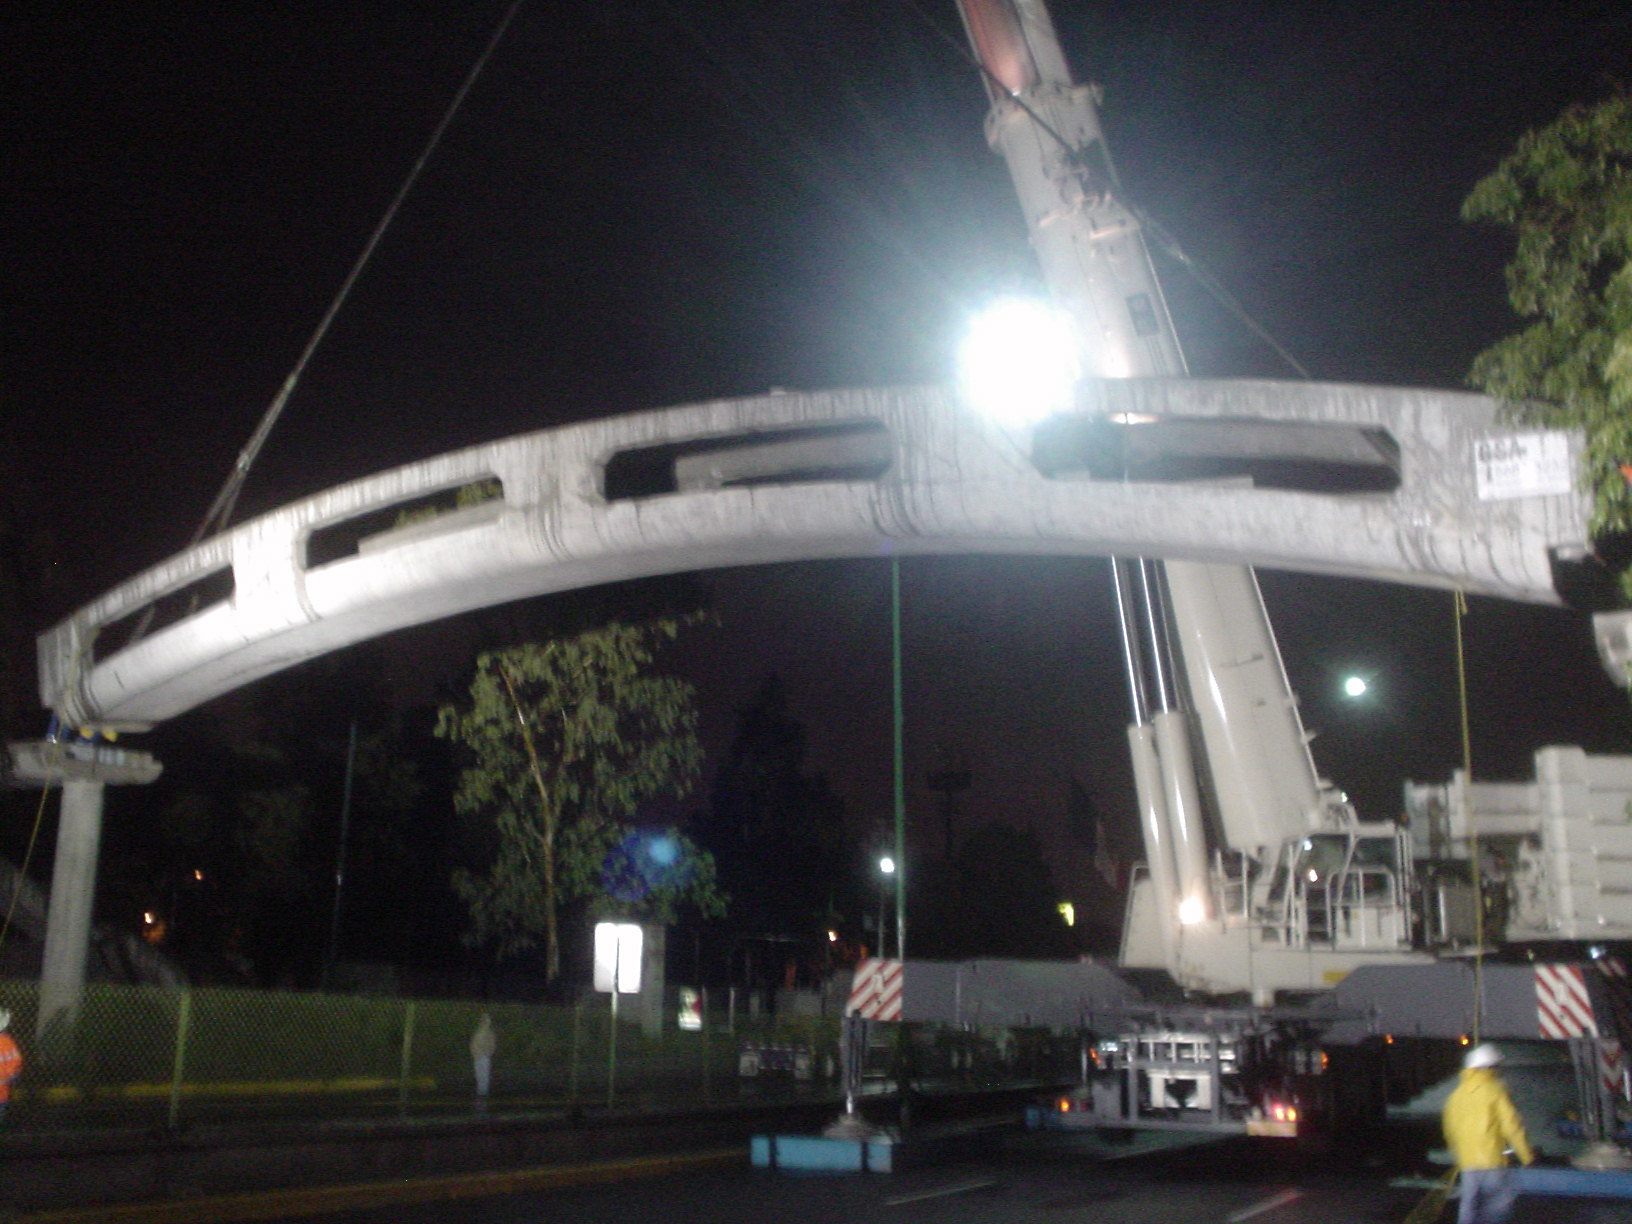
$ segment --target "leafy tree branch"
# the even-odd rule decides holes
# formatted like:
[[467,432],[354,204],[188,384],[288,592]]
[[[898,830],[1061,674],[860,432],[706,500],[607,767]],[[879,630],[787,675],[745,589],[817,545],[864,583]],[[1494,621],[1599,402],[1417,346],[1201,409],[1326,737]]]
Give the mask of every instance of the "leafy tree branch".
[[1478,355],[1470,381],[1504,403],[1517,421],[1546,428],[1582,428],[1586,434],[1585,473],[1594,494],[1595,533],[1632,531],[1632,95],[1623,92],[1595,105],[1573,107],[1548,126],[1526,133],[1494,172],[1478,183],[1462,207],[1464,219],[1504,225],[1515,233],[1517,250],[1506,271],[1510,303],[1530,325]]
[[664,845],[673,849],[668,871],[647,872],[644,889],[630,893],[627,874],[618,865],[642,803],[657,796],[683,796],[695,782],[702,765],[693,690],[684,680],[655,673],[657,654],[688,622],[667,617],[635,626],[615,623],[574,636],[488,652],[479,657],[466,704],[441,708],[436,733],[463,744],[473,758],[456,783],[455,802],[459,812],[492,821],[497,848],[485,872],[457,872],[453,884],[471,913],[470,942],[492,945],[504,957],[544,944],[547,978],[554,980],[560,972],[561,918],[564,907],[577,903],[663,920],[684,903],[714,914],[724,909],[710,856],[670,830]]

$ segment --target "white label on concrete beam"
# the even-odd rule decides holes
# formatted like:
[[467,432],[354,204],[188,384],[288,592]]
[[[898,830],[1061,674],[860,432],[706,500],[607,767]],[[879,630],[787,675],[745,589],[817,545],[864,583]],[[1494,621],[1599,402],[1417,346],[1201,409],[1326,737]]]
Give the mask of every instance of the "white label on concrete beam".
[[1481,438],[1472,443],[1476,475],[1477,495],[1480,500],[1492,500],[1568,494],[1572,489],[1572,475],[1567,434],[1560,431],[1546,431]]

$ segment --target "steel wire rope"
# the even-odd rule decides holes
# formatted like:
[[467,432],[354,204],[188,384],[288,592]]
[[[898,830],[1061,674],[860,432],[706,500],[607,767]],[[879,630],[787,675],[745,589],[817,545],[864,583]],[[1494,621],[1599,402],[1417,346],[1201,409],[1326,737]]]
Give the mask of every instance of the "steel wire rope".
[[[42,786],[40,803],[37,808],[29,840],[22,863],[12,884],[12,892],[3,921],[0,925],[0,947],[3,947],[10,930],[23,886],[27,881],[27,872],[32,860],[42,822],[46,803],[53,784],[53,779],[48,777]],[[60,746],[55,750],[61,752]]]
[[217,533],[224,529],[234,510],[242,485],[306,368],[403,203],[525,0],[513,0],[429,137],[420,154],[367,241],[305,347],[234,464],[234,468],[191,539],[190,546],[197,544],[214,526]]
[[1475,931],[1472,1044],[1480,1044],[1483,1016],[1484,896],[1478,834],[1470,808],[1470,789],[1472,784],[1471,741],[1464,644],[1464,621],[1467,614],[1466,594],[1459,588],[1453,594],[1455,653],[1458,688],[1462,781],[1461,808],[1468,836],[1475,909]]
[[[240,452],[226,481],[187,543],[189,548],[196,546],[214,528],[216,535],[223,531],[231,517],[239,495],[253,465],[306,368],[400,208],[485,65],[525,0],[514,0],[430,136],[420,154],[360,253],[281,387],[262,416],[249,441]],[[156,616],[156,604],[150,602],[133,629],[127,646],[142,641]]]

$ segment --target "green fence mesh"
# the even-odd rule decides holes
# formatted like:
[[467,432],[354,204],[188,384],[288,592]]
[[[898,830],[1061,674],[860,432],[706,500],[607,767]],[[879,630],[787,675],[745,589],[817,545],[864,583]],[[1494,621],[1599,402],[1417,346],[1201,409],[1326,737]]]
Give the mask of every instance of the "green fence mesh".
[[[7,1125],[53,1127],[162,1124],[287,1116],[357,1117],[476,1110],[652,1109],[804,1097],[837,1092],[838,1017],[754,1018],[703,1011],[701,1030],[677,1030],[672,1007],[662,1028],[620,1018],[615,1029],[604,995],[566,1006],[204,988],[190,990],[89,984],[76,1010],[39,1029],[36,983],[0,980],[0,1004],[12,1013],[11,1031],[24,1049],[25,1069],[15,1087]],[[1042,1033],[982,1033],[923,1026],[878,1026],[868,1064],[868,1081],[882,1088],[906,1064],[914,1075],[963,1086],[993,1086],[1068,1074],[1074,1057],[1073,1042]],[[497,1039],[488,1098],[477,1100],[470,1042],[482,1013],[490,1016]]]

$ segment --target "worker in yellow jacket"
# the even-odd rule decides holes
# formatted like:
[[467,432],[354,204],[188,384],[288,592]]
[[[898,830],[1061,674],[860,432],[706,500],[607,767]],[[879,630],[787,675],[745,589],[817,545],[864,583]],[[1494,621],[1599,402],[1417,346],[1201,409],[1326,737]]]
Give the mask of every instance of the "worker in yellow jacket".
[[1458,1085],[1447,1101],[1443,1115],[1444,1134],[1461,1174],[1462,1188],[1458,1224],[1501,1224],[1511,1211],[1519,1191],[1506,1155],[1509,1149],[1524,1166],[1533,1162],[1534,1155],[1517,1110],[1495,1069],[1504,1059],[1498,1047],[1487,1043],[1474,1048],[1465,1058]]

